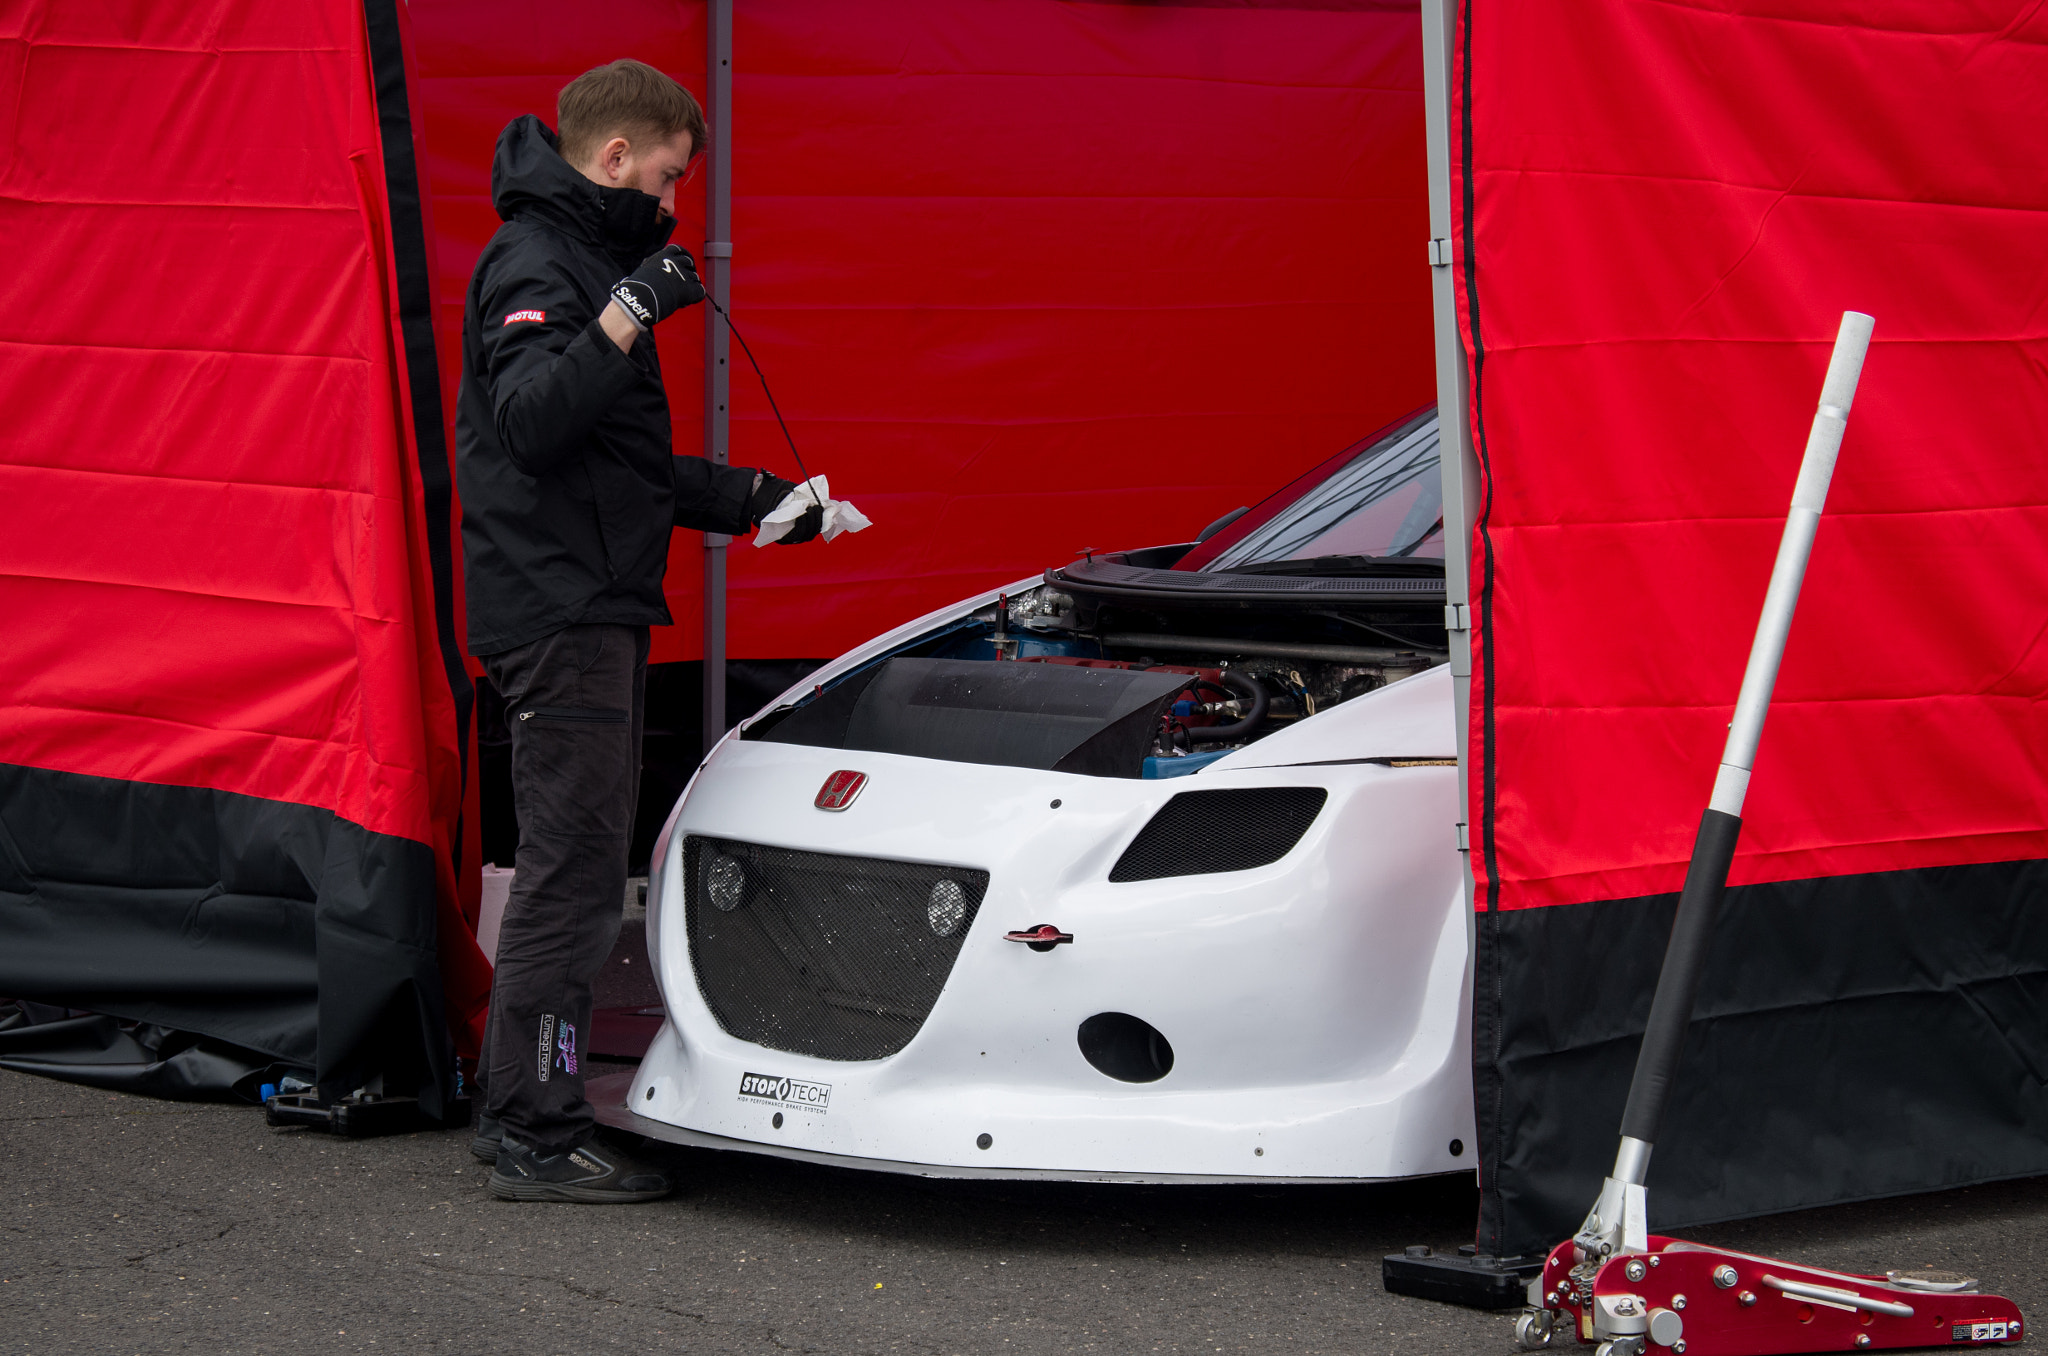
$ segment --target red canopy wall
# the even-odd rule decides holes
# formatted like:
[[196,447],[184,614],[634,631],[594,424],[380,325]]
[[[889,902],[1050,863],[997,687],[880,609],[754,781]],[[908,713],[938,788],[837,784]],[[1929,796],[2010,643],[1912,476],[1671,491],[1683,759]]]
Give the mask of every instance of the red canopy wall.
[[[1235,6],[902,0],[852,6],[812,0],[752,0],[735,8],[734,314],[769,375],[807,464],[876,519],[876,528],[815,551],[733,551],[730,654],[757,658],[831,655],[925,610],[1095,548],[1179,540],[1428,398],[1431,383],[1418,15],[1412,3]],[[619,1],[570,8],[423,0],[413,9],[439,252],[442,333],[456,335],[471,262],[498,223],[487,196],[496,133],[519,112],[552,118],[556,91],[578,72],[624,54],[652,62],[703,94],[704,6]],[[680,451],[701,447],[701,323],[694,314],[659,330]],[[757,385],[734,349],[732,460],[796,474]],[[655,632],[657,661],[699,655],[699,538],[677,534],[667,585],[678,626]],[[702,174],[681,204],[677,240],[695,251],[703,239]],[[452,398],[456,344],[442,345]]]
[[1878,323],[1751,785],[1730,908],[1679,1083],[1688,1091],[1651,1174],[1653,1225],[2041,1170],[2044,937],[2037,918],[2048,827],[2042,700],[2048,679],[2048,138],[2048,17],[2021,0],[1931,6],[1864,0],[1741,0],[1650,4],[1468,1],[1457,68],[1457,275],[1486,493],[1475,549],[1474,858],[1482,915],[1478,1065],[1488,1208],[1482,1239],[1507,1251],[1552,1242],[1582,1214],[1598,1185],[1697,817],[1706,801],[1837,321],[1845,308],[1872,312]]
[[[10,260],[0,282],[0,597],[9,653],[0,680],[0,893],[6,903],[0,989],[202,1032],[342,1082],[402,1066],[438,1091],[446,1066],[434,918],[461,919],[454,863],[462,787],[455,709],[438,628],[423,472],[413,418],[399,297],[405,239],[394,237],[373,26],[403,103],[394,7],[352,0],[281,7],[224,0],[204,5],[14,5],[0,16],[0,230]],[[466,1017],[479,957],[458,925],[444,947]]]

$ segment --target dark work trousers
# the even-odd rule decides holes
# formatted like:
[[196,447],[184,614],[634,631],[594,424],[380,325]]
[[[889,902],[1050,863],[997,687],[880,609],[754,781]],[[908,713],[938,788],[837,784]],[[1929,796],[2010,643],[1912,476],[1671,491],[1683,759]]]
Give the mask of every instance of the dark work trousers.
[[649,633],[645,626],[578,624],[481,661],[503,698],[512,743],[511,778],[520,836],[515,873],[501,928],[480,1073],[486,1112],[500,1119],[506,1137],[548,1153],[574,1147],[592,1135],[596,1115],[583,1095],[593,984],[619,935],[638,785]]

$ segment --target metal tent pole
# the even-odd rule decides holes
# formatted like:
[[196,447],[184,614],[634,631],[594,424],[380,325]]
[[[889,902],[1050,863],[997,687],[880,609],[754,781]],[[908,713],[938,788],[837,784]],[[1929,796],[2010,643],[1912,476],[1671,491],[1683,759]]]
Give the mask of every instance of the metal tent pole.
[[[712,0],[708,8],[707,111],[710,124],[704,274],[707,292],[721,306],[729,306],[731,243],[731,111],[732,0]],[[704,534],[702,714],[703,722],[702,748],[706,754],[726,730],[727,551],[731,538],[718,532]],[[729,463],[729,338],[714,309],[704,307],[705,333],[704,455],[715,465]]]
[[1458,845],[1463,863],[1469,957],[1472,953],[1474,886],[1470,855],[1469,808],[1469,718],[1472,664],[1470,620],[1470,543],[1480,497],[1478,464],[1468,422],[1469,374],[1457,320],[1451,244],[1452,227],[1450,106],[1451,48],[1457,16],[1452,0],[1423,0],[1422,10],[1430,232],[1428,258],[1432,280],[1445,550],[1446,619],[1455,705],[1459,787]]
[[1712,794],[1698,831],[1625,1108],[1617,1158],[1599,1198],[1574,1241],[1595,1261],[1617,1251],[1640,1251],[1648,1245],[1644,1180],[1692,1013],[1714,923],[1739,836],[1743,804],[1765,718],[1874,323],[1869,315],[1847,311],[1843,316],[1798,477]]
[[[711,143],[705,152],[710,179],[704,189],[704,288],[721,307],[732,305],[732,0],[710,0],[710,39],[705,59],[705,110],[711,120]],[[725,736],[725,551],[733,539],[720,532],[704,533],[704,753]],[[715,310],[704,307],[704,457],[717,467],[731,461],[731,447],[727,437],[729,369],[725,358],[730,342]]]
[[[1431,278],[1445,573],[1445,610],[1457,758],[1458,801],[1454,843],[1459,854],[1466,949],[1465,1003],[1474,1000],[1478,931],[1472,863],[1470,730],[1473,650],[1471,627],[1471,545],[1480,499],[1479,469],[1470,429],[1470,375],[1458,324],[1452,241],[1452,51],[1457,21],[1457,0],[1421,0],[1429,236],[1426,255]],[[1383,1259],[1383,1283],[1393,1292],[1494,1309],[1514,1304],[1522,1295],[1525,1259],[1475,1255],[1437,1256],[1429,1246],[1417,1245]]]

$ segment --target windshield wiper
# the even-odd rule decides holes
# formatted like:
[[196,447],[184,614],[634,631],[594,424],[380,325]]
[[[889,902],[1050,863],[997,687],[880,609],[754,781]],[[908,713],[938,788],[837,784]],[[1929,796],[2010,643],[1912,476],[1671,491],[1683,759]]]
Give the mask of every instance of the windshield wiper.
[[1351,576],[1440,576],[1445,572],[1443,562],[1435,559],[1334,554],[1299,559],[1253,562],[1211,571],[1217,573],[1310,577]]
[[1405,546],[1398,548],[1390,554],[1394,558],[1407,558],[1425,542],[1443,529],[1443,519],[1440,515],[1429,529]]

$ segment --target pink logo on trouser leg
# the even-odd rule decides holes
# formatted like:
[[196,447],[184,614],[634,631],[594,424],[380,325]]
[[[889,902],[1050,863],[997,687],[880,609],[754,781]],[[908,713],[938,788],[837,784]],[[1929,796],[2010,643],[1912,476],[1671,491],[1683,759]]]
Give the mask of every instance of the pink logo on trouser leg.
[[578,1069],[577,1057],[575,1047],[575,1026],[563,1020],[559,1025],[556,1043],[557,1051],[556,1062],[566,1074],[575,1075]]

